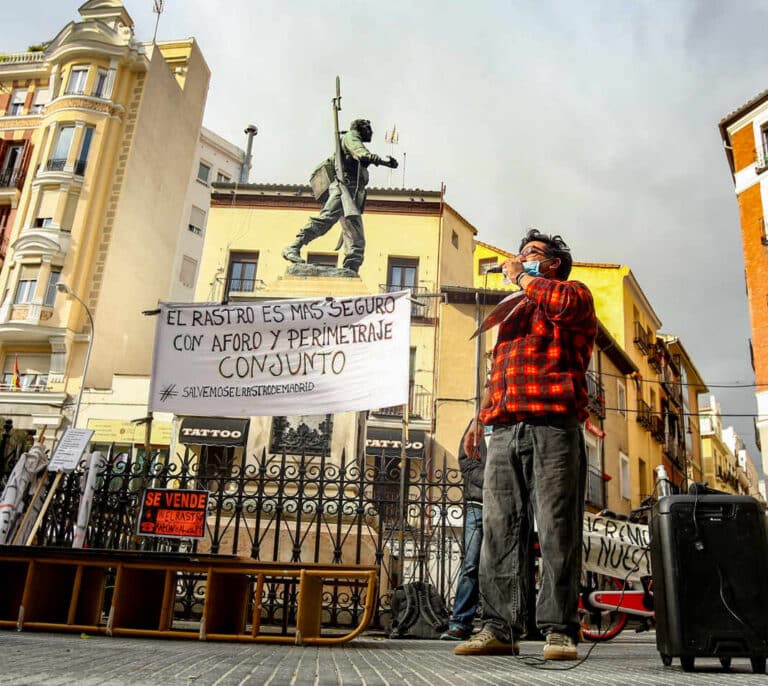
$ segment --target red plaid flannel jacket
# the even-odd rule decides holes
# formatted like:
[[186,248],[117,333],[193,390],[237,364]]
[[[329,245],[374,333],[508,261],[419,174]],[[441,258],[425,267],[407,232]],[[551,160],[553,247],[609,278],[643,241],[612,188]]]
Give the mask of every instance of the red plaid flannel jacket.
[[526,290],[526,298],[500,326],[494,353],[489,387],[491,406],[480,412],[480,420],[487,425],[515,423],[529,417],[553,414],[576,414],[581,422],[588,417],[587,404],[588,398],[585,374],[588,367],[597,331],[597,321],[592,296],[588,288],[580,282],[535,278],[530,280]]

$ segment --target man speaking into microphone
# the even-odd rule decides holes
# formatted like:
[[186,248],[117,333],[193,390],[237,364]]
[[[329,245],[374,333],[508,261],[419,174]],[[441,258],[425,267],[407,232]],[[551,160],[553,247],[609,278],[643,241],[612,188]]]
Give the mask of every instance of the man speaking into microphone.
[[598,328],[592,296],[585,284],[568,280],[572,264],[570,250],[560,236],[550,236],[533,229],[522,240],[518,255],[504,261],[503,272],[524,291],[524,297],[510,303],[510,314],[491,312],[501,321],[493,354],[491,374],[474,427],[466,432],[464,448],[468,456],[477,455],[485,424],[494,427],[488,447],[483,494],[483,529],[485,533],[480,562],[480,589],[484,610],[484,629],[454,649],[459,655],[516,654],[527,616],[529,548],[535,516],[541,553],[540,584],[536,609],[537,626],[545,635],[544,658],[556,660],[576,660],[579,633],[578,596],[582,557],[582,535],[586,466],[582,425],[588,415],[586,374]]

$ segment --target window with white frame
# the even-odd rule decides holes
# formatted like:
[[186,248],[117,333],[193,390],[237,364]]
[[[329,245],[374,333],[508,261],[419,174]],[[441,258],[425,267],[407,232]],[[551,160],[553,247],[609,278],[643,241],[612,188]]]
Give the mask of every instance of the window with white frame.
[[108,70],[101,68],[97,70],[97,72],[93,89],[93,96],[96,97],[103,98],[106,91],[106,88],[108,76]]
[[620,485],[621,497],[627,499],[631,499],[630,468],[629,458],[623,453],[619,451]]
[[74,134],[74,125],[64,125],[59,128],[57,134],[52,154],[48,162],[47,167],[49,171],[61,171],[66,163],[68,157]]
[[180,282],[187,287],[193,287],[195,279],[197,265],[197,261],[194,259],[185,255],[182,258],[180,273]]
[[19,385],[21,390],[34,391],[45,390],[47,383],[50,366],[50,354],[7,354],[3,365],[2,382],[3,388],[11,388],[13,382],[14,368],[18,365],[19,375]]
[[203,183],[208,184],[210,176],[211,170],[211,166],[201,161],[200,160],[198,170],[197,179]]
[[621,379],[617,379],[617,410],[622,416],[626,417],[626,389],[624,384]]
[[85,172],[87,161],[95,130],[95,126],[86,126],[83,132],[82,140],[79,154],[75,164],[75,173],[82,176]]
[[73,67],[70,72],[65,94],[79,94],[81,95],[85,93],[85,86],[88,74],[88,67]]
[[216,178],[217,183],[229,183],[231,182],[231,178],[227,175],[220,171],[217,174],[217,180]]
[[193,205],[190,212],[190,217],[188,227],[189,231],[197,235],[202,236],[205,227],[206,219],[206,214],[204,210],[198,207]]
[[14,299],[14,304],[22,304],[31,302],[36,290],[39,271],[39,265],[22,265]]
[[47,88],[38,88],[35,92],[32,105],[32,113],[37,114],[42,114],[44,107],[50,102],[50,90]]
[[12,93],[9,105],[8,112],[9,115],[19,115],[23,114],[23,110],[27,95],[27,87],[22,89],[15,89]]
[[56,286],[60,279],[61,273],[61,269],[52,269],[49,276],[44,302],[44,306],[53,306],[57,293]]

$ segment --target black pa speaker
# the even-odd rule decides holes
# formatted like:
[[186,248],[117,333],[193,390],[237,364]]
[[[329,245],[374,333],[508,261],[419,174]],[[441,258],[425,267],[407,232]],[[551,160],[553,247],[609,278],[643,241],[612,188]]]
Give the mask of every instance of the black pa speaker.
[[654,508],[652,520],[651,551],[657,646],[665,665],[671,664],[672,657],[680,657],[684,671],[692,671],[696,657],[717,657],[726,668],[734,657],[749,657],[754,672],[764,673],[768,654],[768,540],[765,514],[756,500],[746,496],[714,495],[679,495],[660,498]]

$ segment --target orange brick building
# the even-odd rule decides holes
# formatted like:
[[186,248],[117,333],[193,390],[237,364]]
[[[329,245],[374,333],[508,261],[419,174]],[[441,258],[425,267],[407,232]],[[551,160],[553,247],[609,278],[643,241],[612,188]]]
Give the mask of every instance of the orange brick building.
[[756,431],[762,454],[763,472],[768,473],[768,242],[766,234],[768,199],[768,106],[768,89],[725,117],[719,125],[727,157],[733,177],[739,208],[751,326],[750,346],[756,379],[757,416]]

